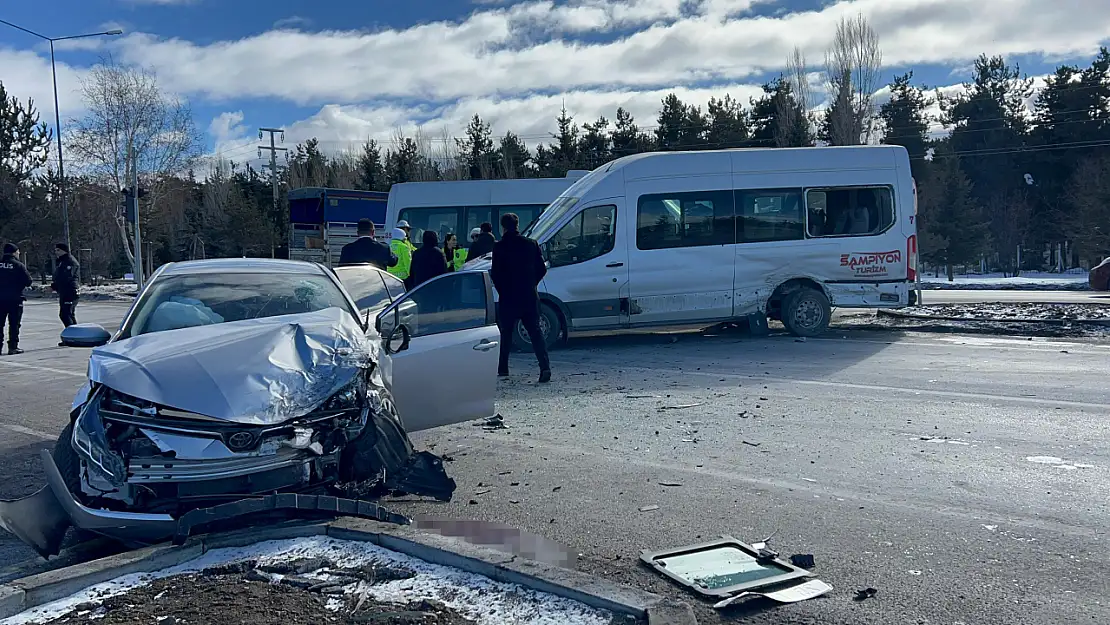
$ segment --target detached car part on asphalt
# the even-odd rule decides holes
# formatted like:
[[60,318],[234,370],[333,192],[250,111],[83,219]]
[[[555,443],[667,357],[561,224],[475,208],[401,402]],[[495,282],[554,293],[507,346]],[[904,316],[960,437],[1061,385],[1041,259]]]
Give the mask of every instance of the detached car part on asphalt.
[[704,596],[719,599],[730,597],[743,592],[805,578],[812,577],[812,573],[780,558],[764,546],[747,544],[729,536],[723,536],[719,540],[659,551],[643,551],[640,558],[643,563],[676,582]]
[[[330,270],[305,263],[245,261],[253,269],[287,274],[293,287],[271,286],[259,303],[235,290],[225,292],[229,260],[198,266],[198,270],[222,266],[222,276],[178,270],[173,274],[184,277],[188,297],[159,295],[159,273],[132,307],[114,341],[92,351],[87,382],[74,400],[70,421],[51,453],[42,453],[49,486],[22,500],[0,503],[0,524],[46,557],[57,554],[70,525],[130,544],[148,544],[187,534],[195,525],[268,511],[348,514],[395,521],[400,517],[355,500],[393,491],[450,500],[455,487],[437,455],[414,451],[393,397],[391,351],[405,349],[413,339],[407,326],[396,326],[403,308],[412,321],[434,329],[433,312],[418,320],[420,299],[397,301],[382,314],[391,314],[388,340],[404,335],[402,344],[383,348],[378,334],[364,325],[358,306]],[[473,416],[462,409],[456,413],[419,416],[415,422],[424,425],[464,420]],[[221,306],[208,307],[198,296],[221,292]],[[492,412],[492,390],[488,404],[471,401],[466,409]],[[440,343],[458,342],[449,327],[437,336]],[[245,311],[261,306],[257,314],[228,313],[237,306]],[[420,397],[411,404],[420,408],[436,407]],[[494,371],[489,361],[491,389]]]

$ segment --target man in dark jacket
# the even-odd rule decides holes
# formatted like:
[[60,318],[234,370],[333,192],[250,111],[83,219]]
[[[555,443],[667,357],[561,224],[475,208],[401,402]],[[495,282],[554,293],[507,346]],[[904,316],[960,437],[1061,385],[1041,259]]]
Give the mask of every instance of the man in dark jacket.
[[[78,277],[79,266],[77,262],[71,255],[68,245],[64,243],[59,243],[55,245],[56,264],[52,282],[52,289],[58,294],[60,309],[59,316],[65,327],[76,324],[75,309],[78,302]],[[58,344],[64,347],[64,342]]]
[[502,377],[508,376],[509,357],[518,320],[522,322],[529,336],[541,370],[539,382],[544,383],[549,382],[551,377],[550,364],[546,344],[539,326],[540,307],[537,289],[547,270],[539,245],[535,241],[519,234],[519,217],[511,212],[501,217],[502,238],[494,247],[490,275],[499,295],[498,310],[498,324],[501,336],[498,375]]
[[422,236],[422,246],[413,252],[410,270],[410,277],[413,288],[426,281],[448,272],[447,262],[444,253],[438,246],[439,242],[437,232],[430,230],[425,230]]
[[364,218],[359,220],[357,228],[358,238],[342,248],[338,265],[369,264],[383,270],[397,265],[398,259],[386,244],[375,240],[375,227],[372,221]]
[[8,243],[3,246],[3,254],[0,258],[0,333],[6,321],[8,328],[8,355],[14,355],[24,353],[19,347],[19,336],[24,304],[24,289],[32,285],[32,279],[26,267],[19,259],[19,250],[15,244]]
[[[477,238],[472,242],[468,251],[466,263],[479,258],[493,251],[496,242],[496,238],[493,234],[493,226],[489,222],[485,222],[480,225],[480,233]],[[502,219],[503,224],[505,219]]]

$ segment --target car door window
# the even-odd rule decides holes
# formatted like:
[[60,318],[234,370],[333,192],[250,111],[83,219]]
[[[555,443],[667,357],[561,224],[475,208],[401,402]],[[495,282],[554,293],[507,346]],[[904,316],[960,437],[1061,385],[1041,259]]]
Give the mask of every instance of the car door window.
[[547,244],[547,257],[552,267],[562,266],[579,263],[604,255],[613,249],[614,239],[614,230],[616,207],[611,205],[586,208],[557,232]]
[[481,271],[447,274],[422,284],[399,300],[380,318],[381,335],[388,336],[399,323],[406,326],[412,339],[449,332],[479,328],[492,324],[486,274]]
[[385,283],[386,288],[389,294],[391,302],[395,301],[403,296],[406,290],[406,288],[403,281],[388,273],[383,273],[381,276]]
[[336,274],[361,311],[383,308],[389,304],[392,299],[382,278],[382,272],[370,267],[345,267],[336,269]]

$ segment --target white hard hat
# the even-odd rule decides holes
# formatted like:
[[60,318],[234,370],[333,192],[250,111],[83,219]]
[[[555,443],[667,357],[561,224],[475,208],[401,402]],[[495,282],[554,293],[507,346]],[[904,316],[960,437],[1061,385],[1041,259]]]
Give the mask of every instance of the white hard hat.
[[471,230],[469,234],[470,239],[472,239],[472,240],[481,234],[481,229],[476,227]]
[[403,240],[407,237],[407,235],[404,230],[403,231],[399,226],[392,231],[392,236],[394,239]]
[[396,223],[396,228],[402,229],[411,228],[410,224],[405,220],[401,220]]

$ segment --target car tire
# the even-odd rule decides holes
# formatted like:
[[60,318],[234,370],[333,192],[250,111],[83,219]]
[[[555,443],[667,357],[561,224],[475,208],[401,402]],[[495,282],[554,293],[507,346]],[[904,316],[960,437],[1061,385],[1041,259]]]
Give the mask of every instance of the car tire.
[[[540,303],[540,328],[545,337],[546,346],[549,351],[557,345],[564,332],[563,324],[560,316],[553,306],[545,302]],[[514,344],[517,349],[526,352],[533,352],[531,341],[524,327],[523,323],[518,321],[514,333]]]
[[831,304],[823,292],[810,288],[801,288],[789,294],[783,301],[781,319],[783,324],[790,333],[800,337],[814,337],[824,333],[828,328],[831,318]]

